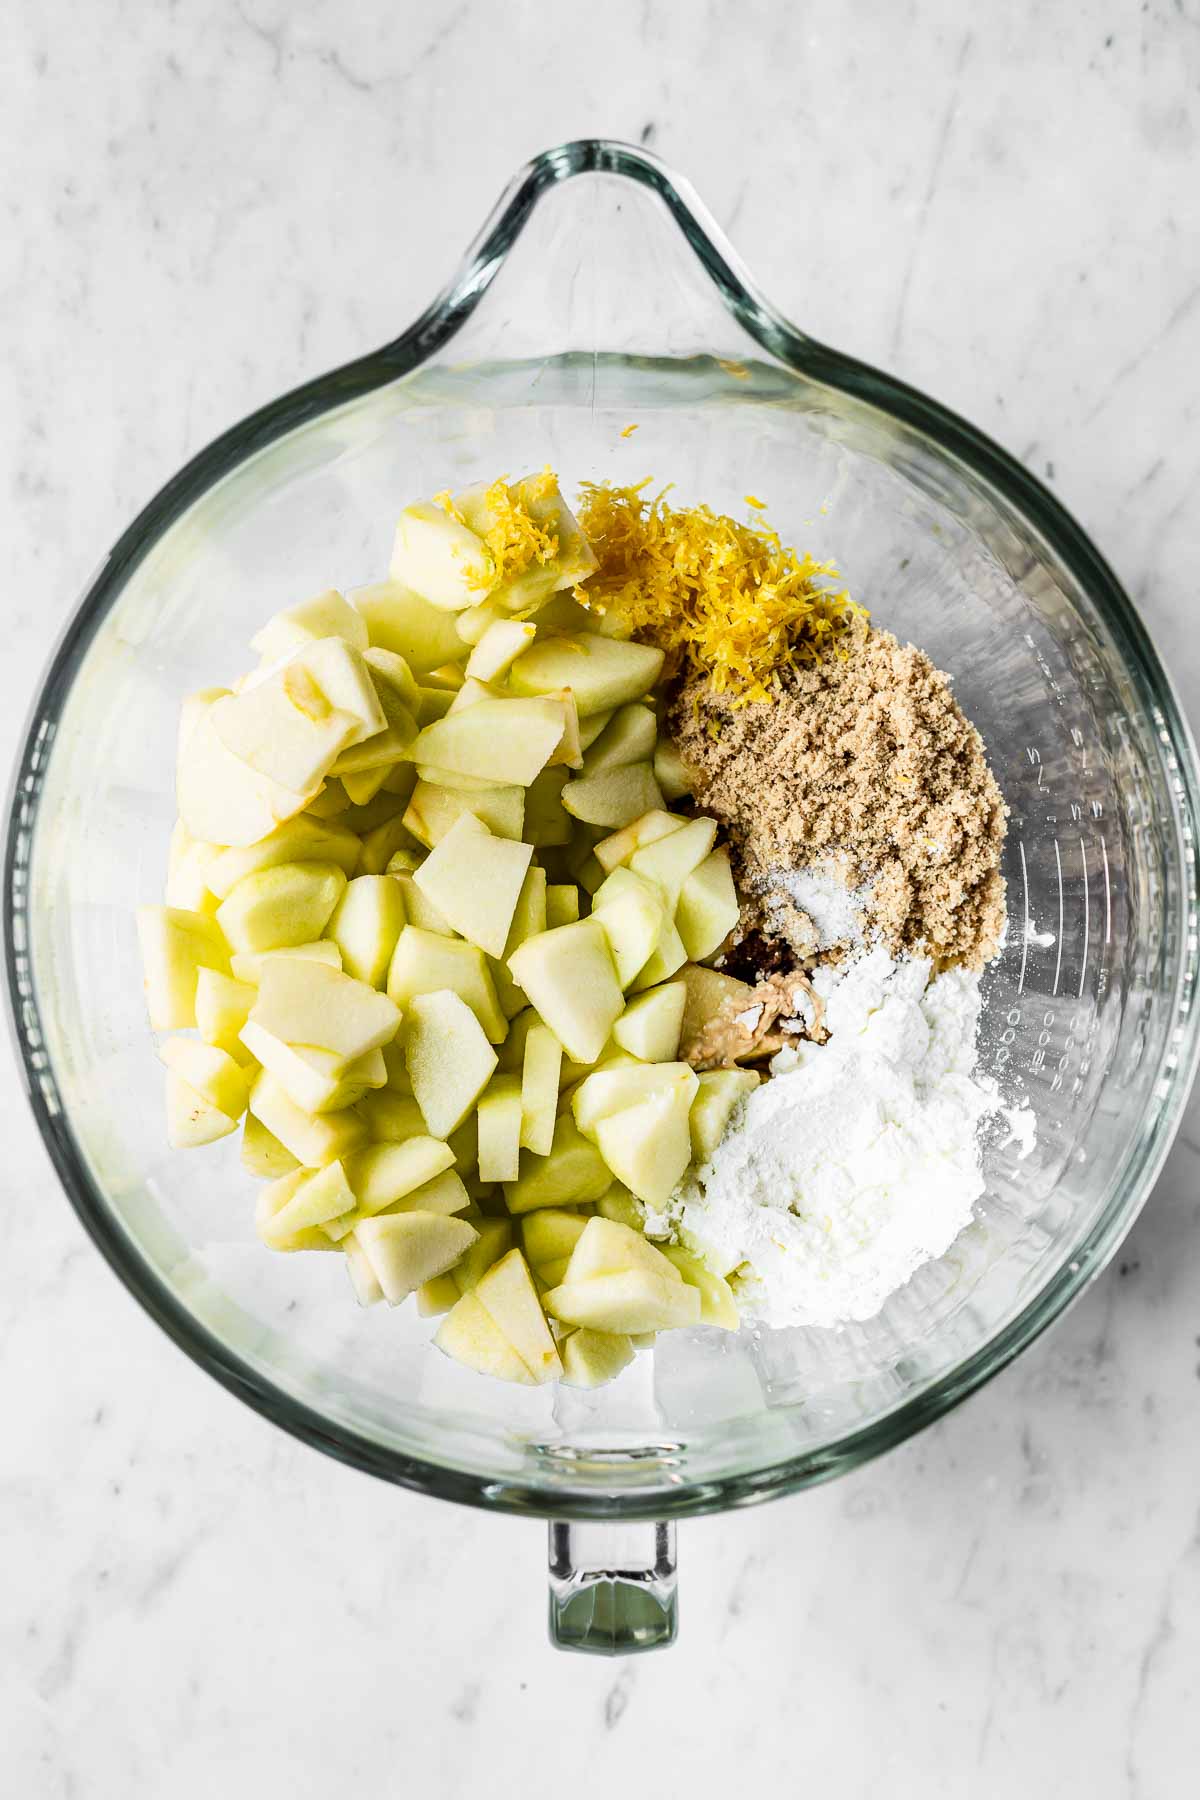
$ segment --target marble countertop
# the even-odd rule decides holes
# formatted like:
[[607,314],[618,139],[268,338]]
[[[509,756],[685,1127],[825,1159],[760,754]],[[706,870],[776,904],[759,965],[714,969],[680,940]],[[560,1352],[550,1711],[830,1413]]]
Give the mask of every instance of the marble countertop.
[[[516,163],[548,143],[596,132],[649,142],[692,179],[777,303],[816,335],[893,369],[980,423],[1048,480],[1109,555],[1143,612],[1194,720],[1200,715],[1196,572],[1200,564],[1200,16],[1195,3],[991,8],[928,0],[906,9],[614,0],[604,8],[209,0],[193,9],[17,0],[3,48],[0,429],[8,576],[0,595],[0,763],[12,757],[33,683],[90,570],[123,523],[189,453],[273,394],[390,336],[424,304]],[[193,1368],[125,1297],[61,1201],[4,1048],[0,1077],[5,1252],[0,1265],[0,1741],[13,1800],[394,1793],[601,1794],[628,1776],[662,1793],[748,1791],[1000,1799],[1018,1793],[1154,1800],[1187,1792],[1200,1756],[1200,1113],[1194,1103],[1155,1194],[1118,1260],[1060,1326],[963,1410],[883,1461],[819,1493],[681,1529],[682,1641],[669,1655],[609,1664],[555,1656],[544,1641],[544,1529],[419,1500],[345,1470],[268,1427]]]

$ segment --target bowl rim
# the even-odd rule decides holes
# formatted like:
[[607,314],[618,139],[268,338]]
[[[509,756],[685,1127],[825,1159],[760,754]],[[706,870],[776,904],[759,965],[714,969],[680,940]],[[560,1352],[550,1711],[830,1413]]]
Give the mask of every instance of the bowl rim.
[[1196,831],[1200,794],[1194,745],[1170,681],[1129,598],[1092,541],[1043,484],[990,438],[942,405],[880,370],[817,342],[788,321],[763,295],[692,188],[653,153],[612,139],[585,139],[546,150],[517,171],[447,285],[409,328],[382,348],[298,386],[223,432],[174,475],[131,522],[97,570],[52,654],[15,763],[5,833],[3,930],[8,1013],[29,1103],[57,1175],[84,1228],[121,1282],[170,1338],[199,1366],[258,1413],[317,1450],[402,1487],[464,1504],[538,1517],[625,1520],[689,1516],[757,1503],[824,1482],[894,1448],[968,1398],[1034,1341],[1104,1268],[1144,1204],[1174,1137],[1200,1053],[1200,1009],[1190,1006],[1197,970],[1195,933],[1181,933],[1174,987],[1175,1028],[1164,1049],[1154,1116],[1127,1150],[1108,1204],[1074,1254],[1004,1328],[964,1361],[835,1443],[753,1470],[678,1487],[621,1492],[544,1487],[474,1473],[403,1453],[339,1424],[262,1376],[189,1312],[107,1209],[58,1100],[25,949],[29,864],[45,760],[81,659],[129,577],[159,539],[200,496],[242,462],[298,426],[411,373],[449,342],[476,309],[545,192],[582,173],[625,176],[661,199],[732,316],[763,350],[793,371],[870,405],[938,442],[1035,527],[1097,606],[1158,729],[1165,787],[1172,799],[1178,869],[1189,913],[1194,913],[1200,873]]

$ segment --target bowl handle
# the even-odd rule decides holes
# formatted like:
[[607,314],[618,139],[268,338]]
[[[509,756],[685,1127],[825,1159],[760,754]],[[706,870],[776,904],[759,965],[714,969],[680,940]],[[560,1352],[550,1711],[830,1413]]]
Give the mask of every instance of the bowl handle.
[[601,1655],[627,1655],[670,1646],[677,1634],[677,1594],[675,1525],[670,1522],[621,1523],[551,1521],[549,1527],[549,1629],[552,1642],[557,1649]]

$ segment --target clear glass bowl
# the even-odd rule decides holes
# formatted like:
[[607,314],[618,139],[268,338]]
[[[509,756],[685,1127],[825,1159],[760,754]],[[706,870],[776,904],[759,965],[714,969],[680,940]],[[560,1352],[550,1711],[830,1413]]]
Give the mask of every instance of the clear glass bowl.
[[[228,432],[171,480],[117,543],[82,601],[39,694],[18,772],[6,853],[6,939],[13,1013],[35,1114],[72,1204],[127,1287],[185,1351],[249,1404],[310,1443],[385,1478],[450,1499],[593,1525],[552,1529],[552,1616],[558,1640],[583,1648],[647,1648],[673,1631],[671,1520],[788,1493],[858,1465],[939,1416],[1012,1360],[1098,1272],[1132,1222],[1166,1153],[1196,1060],[1196,766],[1187,728],[1141,623],[1102,558],[1050,494],[993,443],[922,395],[803,336],[761,297],[694,195],[653,156],[616,143],[584,142],[544,154],[517,175],[449,287],[410,330],[381,351],[297,389]],[[1037,1111],[1038,1144],[1027,1162],[992,1148],[978,1218],[945,1258],[923,1270],[872,1322],[834,1332],[674,1333],[600,1394],[513,1390],[474,1376],[427,1349],[428,1327],[412,1311],[357,1310],[336,1258],[270,1256],[257,1244],[235,1140],[191,1157],[165,1148],[159,1066],[144,1014],[132,909],[162,895],[179,697],[236,671],[250,633],[268,612],[329,584],[347,588],[384,573],[394,512],[405,498],[551,462],[566,479],[656,476],[720,508],[759,494],[786,538],[834,559],[877,619],[951,671],[1010,803],[1008,948],[988,978],[982,1065]]]

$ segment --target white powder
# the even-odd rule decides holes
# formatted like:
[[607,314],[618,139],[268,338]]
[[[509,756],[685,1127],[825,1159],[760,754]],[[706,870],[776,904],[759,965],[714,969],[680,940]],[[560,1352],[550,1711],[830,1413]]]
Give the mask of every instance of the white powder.
[[811,920],[818,934],[819,947],[825,949],[837,944],[861,944],[863,940],[862,910],[869,898],[869,889],[853,889],[847,885],[836,863],[825,860],[794,870],[773,870],[761,880],[757,890],[765,895],[769,916],[773,896],[783,893]]
[[[974,1203],[984,1190],[976,1131],[983,1120],[1006,1111],[993,1082],[972,1076],[980,1002],[979,977],[957,969],[930,982],[930,964],[921,958],[894,962],[878,947],[840,970],[818,970],[813,983],[826,999],[829,1042],[780,1052],[772,1062],[773,1079],[760,1086],[741,1107],[709,1163],[690,1174],[664,1211],[646,1222],[654,1235],[681,1233],[701,1241],[714,1265],[728,1270],[748,1262],[737,1283],[742,1312],[767,1324],[824,1326],[870,1318],[922,1263],[943,1254],[970,1220]],[[1032,1114],[1009,1115],[1023,1154],[1032,1141]]]

